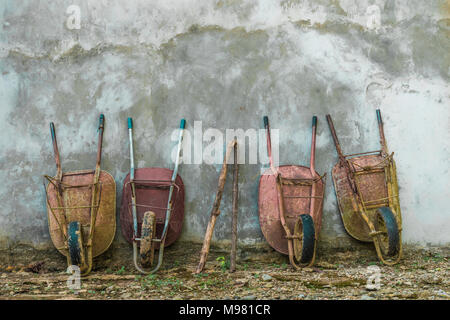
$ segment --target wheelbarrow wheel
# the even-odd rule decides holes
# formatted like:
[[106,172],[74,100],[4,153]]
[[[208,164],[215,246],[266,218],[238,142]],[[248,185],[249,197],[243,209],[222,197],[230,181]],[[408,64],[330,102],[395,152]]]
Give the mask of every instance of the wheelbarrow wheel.
[[69,260],[69,264],[79,266],[81,269],[84,265],[84,251],[82,238],[82,234],[81,225],[79,221],[69,222],[68,229],[68,240]]
[[298,237],[294,239],[294,255],[296,260],[300,262],[300,264],[307,265],[311,263],[313,259],[315,250],[315,233],[314,222],[312,218],[309,214],[302,214],[298,219],[295,225],[294,230],[294,235]]
[[400,248],[399,233],[398,227],[396,219],[394,215],[389,207],[381,207],[376,210],[374,224],[377,234],[375,241],[377,241],[380,249],[381,254],[385,257],[392,257],[396,256],[399,252]]
[[156,217],[155,213],[151,211],[144,212],[144,216],[141,229],[140,251],[140,255],[141,263],[144,266],[150,266],[153,264],[154,250],[154,242],[152,241],[155,236],[156,228]]

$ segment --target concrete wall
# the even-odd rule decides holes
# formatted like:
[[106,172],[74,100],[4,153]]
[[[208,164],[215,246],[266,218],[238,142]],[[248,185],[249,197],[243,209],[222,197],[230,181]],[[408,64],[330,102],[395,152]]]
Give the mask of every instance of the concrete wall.
[[[389,149],[395,152],[403,213],[405,243],[450,244],[449,180],[450,132],[449,127],[450,15],[448,2],[443,0],[299,0],[269,1],[219,0],[211,1],[177,0],[131,1],[119,0],[23,1],[0,0],[0,182],[0,248],[25,242],[37,247],[51,246],[48,230],[42,175],[55,173],[48,123],[55,121],[64,170],[93,168],[95,162],[97,117],[102,112],[106,117],[102,167],[116,178],[119,202],[122,182],[129,169],[126,117],[134,117],[137,166],[172,166],[170,152],[174,143],[170,138],[181,117],[185,117],[191,132],[194,121],[202,121],[203,128],[262,128],[262,115],[269,115],[272,127],[280,129],[280,162],[306,164],[309,160],[310,124],[312,114],[319,117],[317,144],[317,170],[328,174],[323,222],[322,241],[348,239],[341,222],[330,174],[337,157],[324,114],[332,113],[341,142],[347,153],[378,149],[378,133],[375,115],[377,106],[382,110]],[[179,171],[186,185],[186,213],[182,239],[200,240],[205,230],[215,193],[220,165],[184,164]],[[257,189],[261,164],[241,166],[239,231],[241,240],[251,243],[263,241],[258,222]],[[230,239],[231,174],[222,203],[222,213],[215,230],[215,240]],[[68,6],[79,5],[81,17],[80,29],[70,29]],[[123,241],[118,227],[117,241]]]

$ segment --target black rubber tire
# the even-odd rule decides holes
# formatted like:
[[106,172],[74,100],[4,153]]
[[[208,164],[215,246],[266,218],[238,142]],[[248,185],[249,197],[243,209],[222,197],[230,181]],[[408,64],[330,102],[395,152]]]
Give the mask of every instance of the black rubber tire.
[[375,227],[376,231],[385,231],[385,235],[378,235],[375,241],[378,241],[383,256],[391,257],[397,255],[399,251],[400,247],[399,236],[399,232],[397,223],[396,219],[394,215],[389,207],[381,207],[376,210],[375,223]]
[[156,216],[154,212],[148,211],[144,213],[143,221],[141,227],[140,254],[141,264],[144,266],[151,266],[153,263],[154,248],[154,244],[152,240],[155,236],[156,228]]
[[69,223],[68,228],[68,243],[69,257],[71,265],[82,266],[83,262],[84,253],[82,241],[82,235],[81,224],[76,221]]
[[314,256],[315,250],[315,231],[314,222],[312,218],[309,214],[302,214],[297,221],[295,228],[294,235],[302,235],[300,240],[294,239],[294,252],[298,252],[295,258],[301,262],[299,263],[306,264],[310,263]]

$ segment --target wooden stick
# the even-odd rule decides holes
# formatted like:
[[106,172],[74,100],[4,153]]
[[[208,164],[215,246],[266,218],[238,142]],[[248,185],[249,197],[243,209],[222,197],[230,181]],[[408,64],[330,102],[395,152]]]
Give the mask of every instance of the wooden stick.
[[232,149],[237,142],[237,140],[235,139],[228,144],[226,153],[219,178],[218,187],[213,206],[211,213],[210,220],[206,231],[202,249],[201,251],[200,260],[199,264],[195,272],[197,274],[201,272],[204,268],[209,250],[213,232],[217,217],[220,215],[220,203],[222,198],[226,177],[228,160],[230,156]]
[[231,244],[230,265],[230,272],[236,272],[236,261],[237,239],[237,225],[238,203],[238,174],[237,151],[237,142],[234,146],[234,163],[233,170],[234,168],[233,183],[233,192],[232,215],[232,240]]

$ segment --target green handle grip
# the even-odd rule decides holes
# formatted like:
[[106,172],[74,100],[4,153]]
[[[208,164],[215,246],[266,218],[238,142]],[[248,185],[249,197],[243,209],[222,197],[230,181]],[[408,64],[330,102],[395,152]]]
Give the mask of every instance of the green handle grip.
[[99,118],[99,129],[102,129],[104,126],[104,118],[105,120],[104,114],[101,114]]
[[53,142],[56,139],[55,128],[53,121],[52,123],[51,121],[50,126],[51,135]]
[[263,118],[264,122],[264,126],[267,127],[269,124],[268,116],[264,116]]
[[186,122],[185,119],[181,119],[180,126],[181,129],[185,129]]
[[379,124],[380,123],[381,125],[382,121],[380,109],[376,109],[377,119]]
[[128,129],[132,129],[133,128],[133,124],[132,119],[130,116],[128,119]]
[[317,117],[315,116],[313,116],[312,121],[312,125],[313,127],[317,126]]

